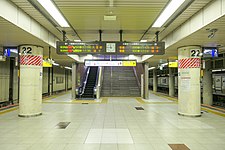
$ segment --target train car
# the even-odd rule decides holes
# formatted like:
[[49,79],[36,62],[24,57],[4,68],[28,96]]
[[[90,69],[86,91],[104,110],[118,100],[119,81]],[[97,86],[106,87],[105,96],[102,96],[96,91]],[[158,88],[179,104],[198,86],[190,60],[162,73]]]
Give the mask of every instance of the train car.
[[[157,79],[157,91],[160,92],[165,93],[169,93],[169,77],[167,76],[159,76]],[[174,81],[175,95],[177,95],[178,91],[178,77],[176,76],[174,76]],[[152,89],[153,89],[153,78],[149,78],[149,88]]]
[[218,106],[225,107],[225,73],[216,73],[212,75],[213,81],[213,104]]

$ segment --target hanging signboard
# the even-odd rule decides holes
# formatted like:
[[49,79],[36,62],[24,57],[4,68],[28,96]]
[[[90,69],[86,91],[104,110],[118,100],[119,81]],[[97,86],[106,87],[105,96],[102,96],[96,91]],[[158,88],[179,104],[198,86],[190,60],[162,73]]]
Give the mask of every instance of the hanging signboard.
[[85,62],[85,66],[127,66],[125,67],[132,66],[136,66],[136,61],[129,61],[125,60],[117,61],[109,61],[97,60],[99,61],[93,60],[86,60]]
[[65,42],[61,42],[57,41],[56,46],[57,55],[58,54],[64,55],[73,54],[110,54],[119,54],[119,55],[123,54],[130,55],[128,54],[145,55],[163,55],[165,52],[165,43],[163,42],[114,42],[110,41],[98,42],[71,42],[69,41]]

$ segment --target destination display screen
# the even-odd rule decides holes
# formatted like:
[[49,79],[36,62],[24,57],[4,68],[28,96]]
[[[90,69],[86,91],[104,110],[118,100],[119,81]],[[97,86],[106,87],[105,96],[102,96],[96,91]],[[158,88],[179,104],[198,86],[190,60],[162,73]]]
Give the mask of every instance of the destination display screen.
[[138,55],[163,55],[165,52],[165,43],[163,42],[114,42],[110,41],[98,42],[59,42],[59,40],[56,44],[57,46],[56,51],[57,49],[57,53],[62,55],[69,54],[110,54],[108,53],[113,54],[118,55],[116,54],[123,55],[121,54],[127,55],[131,54]]
[[104,53],[105,51],[105,44],[100,42],[57,42],[57,53],[60,54],[92,54],[96,53],[96,54],[100,53]]
[[136,66],[137,62],[135,60],[131,61],[124,60],[118,61],[110,61],[98,60],[100,61],[92,60],[85,60],[85,66]]
[[123,54],[138,54],[155,55],[163,55],[165,52],[165,43],[163,42],[121,42],[117,44],[118,53]]

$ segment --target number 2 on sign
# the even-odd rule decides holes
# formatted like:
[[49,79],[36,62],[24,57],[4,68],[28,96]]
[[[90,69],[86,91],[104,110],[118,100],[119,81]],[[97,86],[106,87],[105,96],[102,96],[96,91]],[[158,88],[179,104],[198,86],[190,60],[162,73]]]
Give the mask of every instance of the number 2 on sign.
[[22,54],[26,55],[27,54],[32,54],[32,48],[30,47],[22,47]]
[[192,51],[191,49],[191,53],[190,56],[193,57],[200,57],[200,50],[198,49],[193,49]]

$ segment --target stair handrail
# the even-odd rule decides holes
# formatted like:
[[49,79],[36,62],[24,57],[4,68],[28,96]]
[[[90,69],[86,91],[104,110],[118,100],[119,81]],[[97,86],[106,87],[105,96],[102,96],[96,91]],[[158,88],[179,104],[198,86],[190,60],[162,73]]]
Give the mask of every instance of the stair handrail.
[[93,89],[94,96],[95,95],[97,95],[97,88],[98,84],[99,76],[100,67],[98,67],[96,76],[95,81],[95,85]]
[[90,69],[90,67],[88,67],[87,72],[85,75],[86,75],[85,78],[85,79],[82,84],[81,89],[81,93],[79,94],[80,96],[83,95],[86,87],[87,81],[89,75]]
[[136,69],[135,68],[134,66],[133,69],[137,82],[139,90],[141,90],[141,84],[138,78]]
[[96,95],[96,98],[99,99],[100,97],[101,88],[102,86],[101,87],[103,78],[102,71],[103,73],[103,67],[99,67],[98,70],[97,79],[96,84],[94,88],[94,91]]

